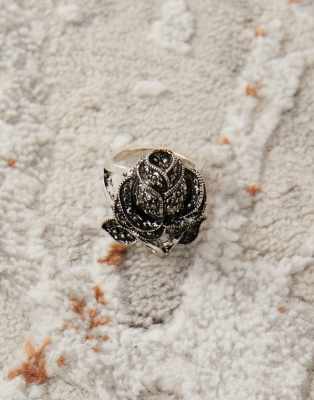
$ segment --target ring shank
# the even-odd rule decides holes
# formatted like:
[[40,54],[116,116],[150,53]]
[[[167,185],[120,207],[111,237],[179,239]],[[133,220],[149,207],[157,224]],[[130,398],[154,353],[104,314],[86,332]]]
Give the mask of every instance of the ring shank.
[[[117,153],[113,156],[113,161],[118,164],[117,165],[122,167],[124,168],[128,167],[121,164],[120,163],[121,161],[125,161],[133,157],[138,156],[136,157],[141,158],[143,157],[149,153],[155,150],[160,150],[158,149],[160,148],[135,148],[133,149],[129,149],[123,150]],[[184,156],[180,154],[173,151],[171,152],[182,161],[187,167],[193,168],[196,166],[195,165],[191,160]],[[166,149],[160,149],[161,150],[168,150]]]

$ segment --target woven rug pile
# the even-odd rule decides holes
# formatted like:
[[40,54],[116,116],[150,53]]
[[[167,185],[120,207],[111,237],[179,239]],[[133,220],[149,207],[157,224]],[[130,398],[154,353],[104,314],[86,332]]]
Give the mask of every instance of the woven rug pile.
[[[313,0],[142,0],[138,1],[114,0],[2,0],[0,11],[0,399],[14,400],[314,400],[314,4]],[[117,150],[144,146],[169,148],[194,160],[206,179],[209,202],[207,219],[195,244],[175,249],[169,257],[161,259],[138,244],[128,250],[115,246],[100,225],[112,213],[104,195],[103,170]]]

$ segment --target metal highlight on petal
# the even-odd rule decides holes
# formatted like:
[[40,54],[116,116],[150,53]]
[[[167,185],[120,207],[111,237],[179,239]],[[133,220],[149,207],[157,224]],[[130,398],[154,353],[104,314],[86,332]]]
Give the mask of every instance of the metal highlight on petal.
[[109,219],[103,223],[102,228],[105,230],[117,241],[124,244],[128,244],[135,243],[136,241],[136,237],[123,227],[114,219]]

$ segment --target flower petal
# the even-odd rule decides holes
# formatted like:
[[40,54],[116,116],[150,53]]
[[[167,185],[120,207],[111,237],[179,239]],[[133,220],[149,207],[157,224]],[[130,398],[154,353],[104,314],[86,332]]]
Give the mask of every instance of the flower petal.
[[159,150],[155,150],[149,154],[148,159],[149,163],[158,168],[162,170],[167,170],[172,164],[174,160],[174,156],[171,152],[166,150],[158,149]]
[[136,176],[132,175],[124,180],[120,186],[119,191],[119,195],[115,203],[114,213],[118,221],[123,225],[127,227],[130,226],[138,232],[152,232],[158,229],[162,224],[162,218],[157,218],[147,214],[137,205],[137,201],[135,193],[136,186],[138,185],[138,180]]
[[183,180],[184,176],[184,168],[182,163],[179,159],[175,159],[173,163],[167,172],[167,176],[169,181],[169,190],[170,190],[177,186]]
[[158,219],[163,219],[164,210],[163,209],[163,200],[161,195],[150,187],[145,185],[142,183],[138,183],[135,187],[136,203],[139,209],[141,209],[144,213],[150,217]]
[[185,209],[185,201],[187,194],[187,188],[186,184],[183,179],[180,184],[175,187],[166,194],[164,199],[165,215],[165,224],[167,225],[173,223],[178,216],[180,216]]
[[186,230],[180,239],[179,243],[182,244],[188,244],[195,240],[197,238],[201,224],[204,220],[205,218],[199,220],[188,229]]
[[206,204],[205,183],[203,179],[200,175],[196,170],[192,170],[185,168],[184,172],[184,176],[187,188],[187,191],[185,201],[185,209],[183,214],[185,217],[195,215],[202,213],[204,209]]
[[128,244],[135,243],[136,241],[136,237],[123,227],[114,219],[108,219],[103,223],[102,228],[105,230],[117,241],[124,244]]
[[164,227],[161,226],[160,228],[154,231],[148,232],[141,232],[139,236],[139,237],[142,241],[147,242],[153,243],[155,240],[160,238],[164,231]]
[[137,169],[138,176],[141,183],[154,189],[157,193],[162,193],[166,192],[168,188],[167,177],[165,172],[156,166],[151,164],[148,159],[144,159],[138,164]]

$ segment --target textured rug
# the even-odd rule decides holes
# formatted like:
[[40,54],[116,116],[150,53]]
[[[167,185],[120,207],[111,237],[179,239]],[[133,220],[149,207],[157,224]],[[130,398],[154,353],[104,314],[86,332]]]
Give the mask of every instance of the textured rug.
[[[210,400],[314,400],[314,186],[314,2],[310,0],[166,0],[162,1],[90,0],[2,0],[0,7],[0,368],[0,400]],[[189,247],[176,249],[167,259],[160,259],[138,245],[126,250],[115,246],[100,226],[111,211],[105,200],[102,175],[112,153],[125,147],[167,146],[192,158],[206,177],[209,199],[208,218],[196,243]]]

